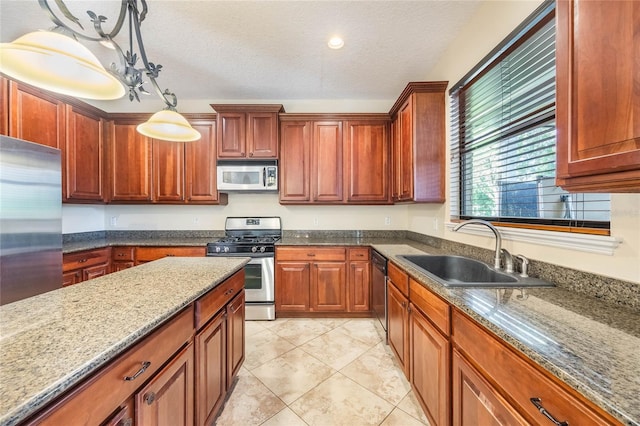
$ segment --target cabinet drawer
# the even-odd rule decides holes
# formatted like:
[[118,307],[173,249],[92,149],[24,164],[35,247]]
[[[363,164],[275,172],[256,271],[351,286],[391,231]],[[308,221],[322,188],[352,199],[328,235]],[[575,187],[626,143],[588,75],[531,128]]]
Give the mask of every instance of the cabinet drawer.
[[134,257],[135,247],[131,246],[129,247],[112,247],[112,260],[117,261],[133,261]]
[[277,260],[287,261],[291,260],[300,261],[346,261],[346,248],[335,248],[313,247],[276,247],[276,256]]
[[238,293],[244,286],[245,274],[243,269],[220,284],[215,288],[195,302],[195,328],[199,329],[204,325]]
[[560,385],[558,379],[549,377],[543,373],[521,354],[508,347],[460,312],[453,310],[453,337],[454,343],[474,365],[507,399],[512,401],[517,409],[534,424],[546,424],[550,421],[532,404],[531,398],[539,398],[545,409],[560,422],[565,421],[571,425],[601,425],[618,424],[598,409],[565,385]]
[[83,268],[109,262],[109,252],[110,248],[106,248],[93,250],[89,250],[73,253],[63,254],[63,272],[70,271],[76,269]]
[[388,277],[399,290],[408,298],[409,292],[409,279],[408,275],[394,264],[388,261],[387,269],[387,273]]
[[[193,307],[190,306],[175,317],[166,324],[109,364],[105,368],[34,420],[31,424],[57,425],[68,424],[100,424],[133,394],[146,381],[188,341],[193,334]],[[143,372],[143,366],[149,363],[147,367]],[[125,381],[125,377],[133,378]]]
[[204,257],[206,254],[206,247],[177,247],[170,246],[166,247],[136,247],[136,261],[141,262],[146,262],[156,260],[161,258],[173,256],[178,257]]
[[352,261],[368,261],[369,259],[369,254],[370,252],[368,248],[364,247],[359,247],[357,248],[350,248],[349,251],[349,260]]
[[435,326],[443,333],[448,336],[450,335],[450,308],[448,303],[441,299],[424,286],[410,278],[410,299],[413,304],[424,313]]

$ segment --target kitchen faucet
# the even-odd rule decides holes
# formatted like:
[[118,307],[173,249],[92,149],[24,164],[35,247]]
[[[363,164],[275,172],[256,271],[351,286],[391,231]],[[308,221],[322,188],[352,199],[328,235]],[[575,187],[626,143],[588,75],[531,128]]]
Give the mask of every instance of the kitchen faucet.
[[496,240],[496,245],[494,263],[494,269],[501,269],[501,253],[504,252],[505,256],[507,267],[509,266],[509,260],[511,260],[511,268],[506,268],[512,270],[506,272],[513,272],[513,264],[511,256],[506,249],[501,249],[502,240],[501,236],[498,230],[491,223],[484,220],[478,219],[473,219],[466,221],[459,224],[452,230],[456,232],[461,228],[466,225],[471,224],[477,224],[484,225],[491,229],[495,236]]

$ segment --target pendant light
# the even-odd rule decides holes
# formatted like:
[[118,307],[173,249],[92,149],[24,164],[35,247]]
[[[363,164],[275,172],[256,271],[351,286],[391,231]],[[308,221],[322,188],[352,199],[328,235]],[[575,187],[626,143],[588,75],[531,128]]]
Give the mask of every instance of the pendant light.
[[[138,132],[153,138],[180,142],[200,140],[200,134],[176,111],[177,97],[168,90],[162,91],[156,80],[163,66],[148,61],[141,34],[141,24],[148,12],[146,0],[122,0],[119,15],[112,31],[107,33],[101,26],[108,19],[91,11],[87,12],[98,37],[90,37],[69,27],[58,15],[84,29],[78,18],[73,15],[62,0],[55,0],[57,12],[49,5],[49,0],[39,0],[40,5],[56,26],[54,31],[41,31],[29,33],[12,42],[0,44],[0,71],[16,79],[53,92],[87,99],[106,100],[121,98],[128,89],[130,101],[139,100],[139,94],[150,94],[143,86],[147,77],[156,93],[166,105],[165,109],[153,115],[149,121],[138,126]],[[100,43],[114,48],[118,60],[106,70],[91,51],[77,41],[77,38]],[[128,17],[129,28],[128,38],[129,47],[126,54],[114,40]],[[142,68],[136,68],[138,59],[142,60]],[[63,35],[55,31],[61,31],[72,36]]]

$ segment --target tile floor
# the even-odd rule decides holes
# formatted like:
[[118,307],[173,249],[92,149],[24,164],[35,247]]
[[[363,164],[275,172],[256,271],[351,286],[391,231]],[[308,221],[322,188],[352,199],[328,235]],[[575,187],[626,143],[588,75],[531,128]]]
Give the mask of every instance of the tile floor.
[[383,340],[383,331],[375,319],[279,319],[275,321],[246,321],[246,357],[235,388],[216,422],[216,426],[304,426],[373,425],[396,426],[416,426],[428,424],[403,374],[394,361],[392,352]]

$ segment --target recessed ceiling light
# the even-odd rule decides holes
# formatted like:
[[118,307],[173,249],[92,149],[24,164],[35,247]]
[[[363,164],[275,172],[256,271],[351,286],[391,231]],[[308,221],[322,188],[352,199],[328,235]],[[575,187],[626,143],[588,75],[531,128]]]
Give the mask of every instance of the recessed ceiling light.
[[328,44],[329,48],[334,49],[339,49],[343,47],[344,45],[344,41],[341,37],[335,36],[329,40]]

